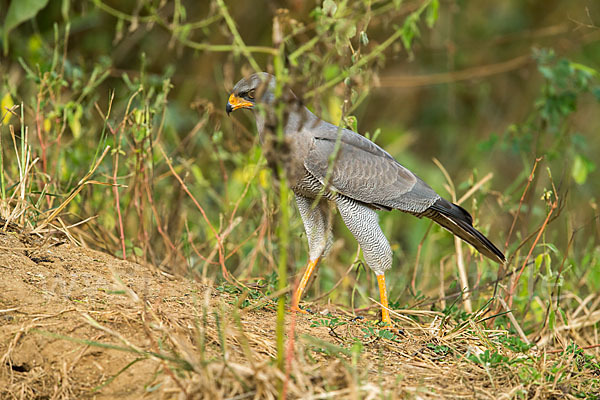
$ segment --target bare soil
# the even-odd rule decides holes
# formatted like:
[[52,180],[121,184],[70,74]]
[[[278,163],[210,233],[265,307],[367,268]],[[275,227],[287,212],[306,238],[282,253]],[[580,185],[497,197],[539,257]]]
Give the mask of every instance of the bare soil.
[[[288,316],[287,329],[295,331],[294,352],[289,352],[290,377],[286,378],[276,367],[275,308],[271,303],[250,311],[239,310],[244,296],[219,291],[185,278],[170,276],[153,268],[121,260],[100,252],[76,246],[57,239],[43,239],[12,232],[0,234],[0,399],[137,399],[144,398],[251,399],[276,398],[280,381],[287,381],[288,398],[380,398],[383,392],[387,398],[510,398],[521,392],[527,397],[559,398],[584,384],[581,375],[572,385],[527,386],[518,378],[517,369],[503,368],[490,369],[467,361],[464,354],[485,350],[486,344],[463,329],[449,326],[436,314],[426,315],[430,322],[421,326],[405,317],[402,331],[396,331],[397,339],[389,340],[365,335],[375,314],[356,320],[338,310],[320,308],[315,315]],[[334,328],[310,326],[325,313],[334,313],[344,325]],[[438,351],[447,346],[451,351]]]

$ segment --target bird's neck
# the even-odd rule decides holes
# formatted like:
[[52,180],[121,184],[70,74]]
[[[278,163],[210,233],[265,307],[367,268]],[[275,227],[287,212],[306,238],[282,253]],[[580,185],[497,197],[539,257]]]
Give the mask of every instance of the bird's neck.
[[[290,135],[300,131],[306,126],[311,126],[320,121],[320,119],[304,106],[300,105],[297,105],[289,108],[290,110],[286,117],[284,129],[284,135]],[[275,134],[276,118],[274,113],[272,110],[262,111],[255,109],[253,110],[255,117],[260,143],[263,144],[265,140],[265,136],[271,131]]]
[[255,115],[255,117],[260,143],[263,144],[265,140],[266,130],[266,126],[267,118],[272,118],[268,116],[265,113],[255,109],[253,111]]

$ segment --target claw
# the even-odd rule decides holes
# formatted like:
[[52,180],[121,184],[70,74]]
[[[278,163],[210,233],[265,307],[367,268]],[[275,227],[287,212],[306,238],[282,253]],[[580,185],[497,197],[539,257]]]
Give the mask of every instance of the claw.
[[306,310],[302,309],[298,306],[291,306],[290,309],[291,312],[298,312],[306,315],[311,314]]
[[380,326],[380,329],[382,329],[390,331],[394,333],[403,333],[401,329],[398,328],[391,324],[384,324]]

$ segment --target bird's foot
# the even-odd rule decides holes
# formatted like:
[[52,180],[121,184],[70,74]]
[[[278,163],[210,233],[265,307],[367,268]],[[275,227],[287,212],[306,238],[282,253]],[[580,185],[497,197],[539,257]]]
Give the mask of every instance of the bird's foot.
[[302,309],[297,305],[293,305],[289,307],[289,311],[294,312],[298,312],[307,315],[311,313],[308,310]]
[[[385,322],[380,324],[380,331],[388,331],[394,335],[398,336],[400,335],[404,335],[404,331],[401,329],[396,327],[390,322]],[[388,339],[392,339],[391,335]]]

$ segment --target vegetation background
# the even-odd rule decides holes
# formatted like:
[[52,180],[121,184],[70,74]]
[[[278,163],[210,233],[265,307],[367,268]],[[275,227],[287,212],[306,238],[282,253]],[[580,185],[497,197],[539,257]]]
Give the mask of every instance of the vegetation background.
[[[600,242],[598,156],[600,149],[600,4],[596,1],[472,1],[468,0],[370,1],[139,1],[0,0],[0,19],[3,23],[0,77],[2,168],[1,174],[2,218],[38,232],[62,226],[73,241],[176,274],[256,289],[267,296],[276,291],[279,255],[288,254],[283,266],[292,284],[306,262],[307,254],[302,224],[290,197],[280,196],[279,184],[258,143],[252,117],[240,111],[227,118],[224,110],[229,92],[237,80],[256,69],[272,71],[324,119],[365,133],[445,197],[458,201],[475,216],[476,225],[507,253],[509,261],[502,269],[453,241],[449,234],[423,220],[397,212],[381,214],[381,222],[394,250],[394,269],[387,274],[393,308],[427,308],[462,314],[485,308],[492,318],[485,323],[545,344],[567,345],[568,336],[555,335],[557,325],[566,326],[583,311],[594,312],[600,306]],[[357,244],[338,218],[335,245],[306,298],[357,309],[374,306],[369,297],[377,298],[374,276],[357,261]],[[598,356],[598,317],[577,345]],[[280,229],[283,214],[290,213],[289,241]],[[505,313],[510,306],[519,325]]]

